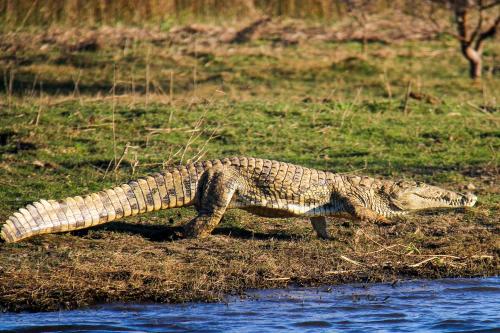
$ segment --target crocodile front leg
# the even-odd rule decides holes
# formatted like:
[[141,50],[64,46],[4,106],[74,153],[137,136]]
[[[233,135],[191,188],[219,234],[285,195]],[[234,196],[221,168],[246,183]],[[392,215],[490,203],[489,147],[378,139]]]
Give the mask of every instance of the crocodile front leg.
[[383,216],[371,209],[367,208],[360,204],[356,203],[352,203],[352,205],[349,209],[349,213],[355,218],[363,222],[370,222],[379,223],[377,222],[387,223],[387,218]]

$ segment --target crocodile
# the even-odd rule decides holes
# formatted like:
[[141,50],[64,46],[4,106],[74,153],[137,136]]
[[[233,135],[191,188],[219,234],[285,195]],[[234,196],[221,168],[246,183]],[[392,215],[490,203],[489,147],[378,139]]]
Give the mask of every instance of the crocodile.
[[318,238],[330,238],[326,226],[328,216],[345,217],[362,221],[379,222],[414,211],[424,209],[470,207],[476,203],[477,197],[471,193],[461,194],[420,182],[404,180],[395,181],[376,179],[370,177],[328,172],[272,160],[248,157],[233,157],[197,162],[171,168],[112,188],[83,196],[74,196],[59,200],[40,200],[27,205],[8,218],[1,231],[1,237],[7,242],[16,242],[35,235],[68,231],[87,228],[126,217],[158,210],[189,206],[195,206],[198,215],[184,226],[185,237],[207,237],[221,220],[227,208],[243,209],[259,216],[272,217],[309,217]]

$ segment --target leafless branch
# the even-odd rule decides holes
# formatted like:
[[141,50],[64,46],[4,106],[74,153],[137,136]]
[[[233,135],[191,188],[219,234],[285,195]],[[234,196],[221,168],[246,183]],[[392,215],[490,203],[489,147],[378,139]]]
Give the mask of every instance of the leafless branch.
[[475,46],[476,50],[480,49],[485,39],[494,37],[496,34],[498,27],[500,24],[500,14],[495,20],[493,24],[485,31],[480,34],[478,38]]
[[[475,38],[481,33],[484,17],[484,12],[481,10],[479,10],[479,17],[477,22],[476,27],[473,32],[470,39],[471,42],[477,39]],[[481,0],[480,3],[482,2]]]
[[500,5],[500,0],[495,0],[490,3],[486,4],[481,4],[480,8],[481,12],[482,10],[486,10],[494,7],[498,5]]

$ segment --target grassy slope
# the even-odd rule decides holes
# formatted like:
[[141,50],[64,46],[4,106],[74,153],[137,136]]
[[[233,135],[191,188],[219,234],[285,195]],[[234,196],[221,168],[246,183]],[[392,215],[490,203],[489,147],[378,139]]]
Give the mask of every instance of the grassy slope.
[[[12,211],[34,200],[87,193],[160,169],[163,163],[185,161],[203,151],[207,159],[240,154],[284,160],[318,168],[386,177],[414,178],[460,190],[472,183],[480,198],[479,206],[470,210],[410,217],[387,226],[357,226],[341,221],[331,225],[339,241],[327,242],[316,240],[306,220],[266,220],[235,211],[229,213],[215,236],[206,241],[188,240],[167,241],[176,238],[176,227],[195,214],[190,208],[147,215],[72,234],[43,236],[20,244],[0,245],[0,306],[10,309],[56,309],[112,300],[148,300],[171,301],[216,299],[227,292],[237,292],[249,287],[268,287],[290,282],[310,284],[417,277],[498,274],[498,170],[500,138],[498,114],[480,111],[476,107],[483,104],[497,109],[494,87],[498,87],[498,78],[486,78],[482,85],[472,85],[464,76],[467,68],[452,42],[446,40],[423,43],[410,42],[391,47],[371,43],[363,56],[358,45],[313,42],[291,47],[276,47],[262,41],[238,46],[198,47],[195,54],[187,47],[137,44],[127,50],[108,48],[93,52],[65,52],[55,47],[17,51],[15,67],[6,53],[0,64],[7,77],[14,67],[13,96],[2,95],[0,117],[0,221],[4,221]],[[131,147],[116,172],[104,173],[110,161],[114,159],[112,122],[115,117],[117,156],[129,142]],[[407,82],[412,79],[412,91],[434,97],[433,102],[409,99],[406,116],[402,111]],[[174,104],[170,104],[168,94],[171,70],[174,74]],[[440,257],[415,267],[410,266],[440,253],[455,257]],[[144,96],[146,75],[150,81],[150,96]],[[114,81],[119,96],[114,99],[110,92]],[[341,254],[357,261],[359,265],[340,259]],[[499,51],[492,48],[487,50],[487,56]],[[132,83],[137,94],[131,94]]]

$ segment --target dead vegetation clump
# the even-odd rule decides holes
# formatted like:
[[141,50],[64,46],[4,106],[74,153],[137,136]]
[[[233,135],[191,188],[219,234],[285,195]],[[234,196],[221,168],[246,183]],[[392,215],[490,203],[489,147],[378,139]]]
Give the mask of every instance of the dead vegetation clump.
[[285,45],[290,45],[311,40],[337,42],[354,41],[392,43],[407,40],[426,40],[435,38],[449,27],[434,25],[422,18],[410,16],[398,11],[393,11],[389,13],[382,13],[368,17],[365,24],[361,29],[356,21],[349,17],[333,25],[324,25],[312,24],[299,20],[272,18],[266,16],[258,18],[238,27],[194,23],[182,26],[174,26],[168,32],[152,29],[129,27],[118,27],[104,26],[97,28],[62,28],[56,26],[39,33],[21,32],[17,31],[0,34],[0,50],[13,52],[12,50],[49,48],[54,46],[69,52],[84,51],[92,51],[108,47],[118,47],[123,48],[131,45],[135,42],[149,42],[160,45],[176,44],[181,45],[190,45],[195,42],[207,45],[213,45],[228,43],[243,43],[259,40],[269,40]]
[[168,37],[166,33],[148,29],[128,27],[116,27],[104,26],[96,29],[88,28],[70,28],[52,27],[47,30],[38,33],[24,32],[7,32],[0,35],[0,49],[7,52],[12,52],[16,50],[38,49],[47,50],[52,47],[56,47],[68,52],[89,51],[112,47],[118,47],[123,48],[129,46],[136,41],[158,43],[164,43]]

